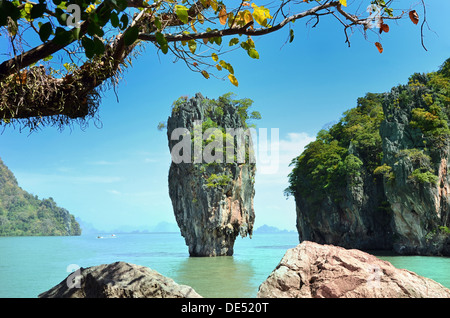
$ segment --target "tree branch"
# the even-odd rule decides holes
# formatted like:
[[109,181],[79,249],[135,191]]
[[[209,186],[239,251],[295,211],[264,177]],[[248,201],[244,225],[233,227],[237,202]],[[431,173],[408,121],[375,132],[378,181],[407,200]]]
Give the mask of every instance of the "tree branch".
[[[177,34],[166,34],[165,38],[167,42],[186,41],[194,39],[201,39],[215,37],[221,37],[231,35],[242,34],[240,35],[259,36],[269,34],[279,30],[289,23],[307,16],[316,15],[316,12],[340,5],[339,1],[334,1],[310,9],[306,11],[290,16],[286,18],[276,25],[270,28],[252,29],[248,28],[254,23],[250,22],[240,28],[230,28],[222,30],[215,30],[207,32],[186,34],[185,33]],[[152,34],[147,34],[141,33],[138,38],[141,40],[156,42],[156,35]]]

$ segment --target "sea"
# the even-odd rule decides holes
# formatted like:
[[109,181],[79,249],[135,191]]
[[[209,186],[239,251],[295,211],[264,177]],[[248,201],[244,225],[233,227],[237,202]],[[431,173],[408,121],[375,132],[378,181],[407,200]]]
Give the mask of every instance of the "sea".
[[[281,233],[254,233],[251,239],[238,237],[235,243],[233,256],[213,257],[189,257],[187,246],[179,233],[141,233],[137,234],[103,233],[96,235],[87,235],[64,237],[0,237],[0,298],[34,298],[64,280],[78,267],[87,267],[121,261],[149,267],[181,284],[192,286],[201,296],[209,298],[255,298],[259,286],[275,268],[287,250],[299,244],[297,232],[283,232]],[[378,251],[377,256],[392,263],[395,267],[407,269],[434,280],[450,289],[450,257],[445,257],[384,255]]]

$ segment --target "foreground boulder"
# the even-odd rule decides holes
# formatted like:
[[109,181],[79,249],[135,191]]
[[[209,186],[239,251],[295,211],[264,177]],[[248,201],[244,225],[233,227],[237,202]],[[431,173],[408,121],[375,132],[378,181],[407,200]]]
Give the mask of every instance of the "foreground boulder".
[[121,262],[117,262],[110,264],[106,264],[85,268],[81,268],[79,272],[74,272],[59,284],[47,291],[39,295],[39,298],[202,298],[191,287],[177,284],[172,280],[147,267]]
[[396,268],[391,264],[365,252],[353,249],[349,250],[339,247],[328,245],[322,245],[308,241],[304,241],[296,247],[288,250],[276,268],[260,286],[257,297],[262,298],[450,298],[450,290],[435,281],[418,275],[410,271]]

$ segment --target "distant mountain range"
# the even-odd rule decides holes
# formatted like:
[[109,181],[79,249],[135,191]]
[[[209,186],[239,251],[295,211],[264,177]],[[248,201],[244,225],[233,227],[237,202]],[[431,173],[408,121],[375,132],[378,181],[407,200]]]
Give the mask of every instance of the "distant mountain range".
[[271,233],[293,233],[297,231],[294,231],[282,230],[276,227],[267,225],[268,224],[264,224],[256,229],[256,230],[253,232],[258,234]]
[[[79,222],[84,234],[92,234],[96,235],[100,233],[134,233],[138,234],[153,233],[160,233],[164,232],[171,233],[179,233],[180,231],[177,225],[173,223],[163,221],[153,226],[138,226],[140,227],[132,226],[122,226],[115,229],[106,231],[104,230],[95,228],[92,224],[87,223],[77,217],[78,224]],[[254,232],[255,234],[276,233],[294,233],[295,231],[282,230],[276,227],[265,224],[256,229]]]
[[111,233],[153,233],[158,232],[156,233],[167,232],[179,232],[179,228],[176,224],[163,221],[153,226],[134,226],[126,225],[118,227],[112,230],[98,229],[93,225],[89,223],[85,222],[79,218],[76,218],[80,225],[83,230],[83,234],[88,234]]

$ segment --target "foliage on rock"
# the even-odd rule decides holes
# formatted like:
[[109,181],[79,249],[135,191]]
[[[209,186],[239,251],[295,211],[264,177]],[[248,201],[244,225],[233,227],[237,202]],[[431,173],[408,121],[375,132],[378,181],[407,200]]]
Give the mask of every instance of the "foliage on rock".
[[80,227],[73,216],[66,209],[58,207],[53,198],[41,199],[25,191],[18,186],[17,181],[11,171],[0,161],[0,236],[41,236],[80,235],[81,231]]

